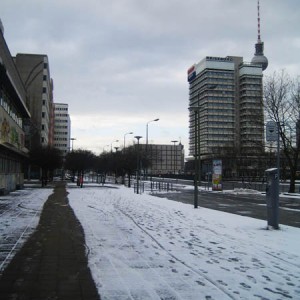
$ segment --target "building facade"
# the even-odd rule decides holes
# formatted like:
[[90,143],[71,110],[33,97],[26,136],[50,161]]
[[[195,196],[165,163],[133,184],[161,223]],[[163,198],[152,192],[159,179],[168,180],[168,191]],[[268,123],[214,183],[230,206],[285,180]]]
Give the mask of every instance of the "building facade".
[[0,193],[7,193],[23,186],[24,182],[24,175],[23,166],[24,162],[28,157],[28,150],[25,146],[24,122],[30,118],[30,113],[26,106],[26,99],[27,101],[26,91],[23,83],[16,68],[8,47],[4,38],[4,30],[2,24],[0,24],[0,109]]
[[17,54],[15,58],[15,63],[27,91],[28,97],[27,105],[31,114],[31,121],[27,124],[28,138],[26,141],[29,148],[40,146],[47,146],[53,144],[53,82],[50,76],[50,72],[49,63],[47,55],[41,54]]
[[[258,156],[263,152],[264,146],[264,124],[262,94],[262,66],[258,64],[244,62],[242,57],[226,56],[228,57],[206,57],[197,64],[193,65],[188,71],[189,93],[189,147],[191,156],[200,156],[200,160],[207,165],[211,165],[211,160],[225,157],[230,158],[230,165],[227,163],[227,172],[236,175],[241,172],[242,168],[237,163],[233,164],[232,161],[240,161],[241,157]],[[209,172],[209,167],[207,166],[202,168],[203,172]]]
[[70,150],[70,139],[71,123],[69,114],[68,109],[68,104],[58,103],[54,103],[54,147],[62,151],[63,155],[65,156]]

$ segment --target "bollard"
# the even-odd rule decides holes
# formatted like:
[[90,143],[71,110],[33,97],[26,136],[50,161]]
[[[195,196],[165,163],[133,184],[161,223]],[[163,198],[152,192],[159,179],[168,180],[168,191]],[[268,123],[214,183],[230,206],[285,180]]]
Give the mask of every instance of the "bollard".
[[278,177],[277,168],[272,168],[265,171],[267,176],[266,189],[266,194],[267,214],[267,218],[268,226],[272,226],[275,229],[279,229],[278,221],[279,215],[279,182]]

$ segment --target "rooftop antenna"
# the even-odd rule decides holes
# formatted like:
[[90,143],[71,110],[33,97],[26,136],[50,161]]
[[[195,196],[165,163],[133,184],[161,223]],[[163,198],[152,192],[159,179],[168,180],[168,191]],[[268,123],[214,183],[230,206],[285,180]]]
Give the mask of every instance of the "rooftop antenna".
[[255,53],[253,58],[251,62],[254,64],[260,64],[262,67],[263,72],[267,67],[268,65],[268,60],[264,55],[264,44],[261,40],[260,23],[260,4],[259,0],[257,2],[257,9],[258,15],[257,19],[258,23],[258,35],[257,42],[255,45]]

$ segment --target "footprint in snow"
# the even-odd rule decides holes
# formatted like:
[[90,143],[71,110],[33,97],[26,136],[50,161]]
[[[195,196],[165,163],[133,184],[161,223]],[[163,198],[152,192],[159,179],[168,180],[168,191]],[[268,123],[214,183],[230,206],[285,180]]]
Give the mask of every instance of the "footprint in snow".
[[247,284],[242,282],[242,283],[239,284],[244,288],[248,290],[251,289],[251,286],[247,285]]

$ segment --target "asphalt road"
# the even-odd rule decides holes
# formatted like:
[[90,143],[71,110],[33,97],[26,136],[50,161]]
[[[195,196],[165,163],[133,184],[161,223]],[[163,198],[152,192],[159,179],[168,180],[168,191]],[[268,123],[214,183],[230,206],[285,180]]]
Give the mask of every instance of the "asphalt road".
[[[267,215],[266,196],[262,194],[231,194],[226,194],[226,192],[211,192],[200,190],[198,198],[198,208],[204,207],[249,217],[266,220],[266,227],[267,225]],[[300,227],[300,199],[285,196],[280,198],[279,203],[279,224],[282,224],[296,227]],[[153,192],[154,196],[162,197],[177,201],[194,205],[194,194],[193,190],[178,189],[176,192],[158,193]]]

